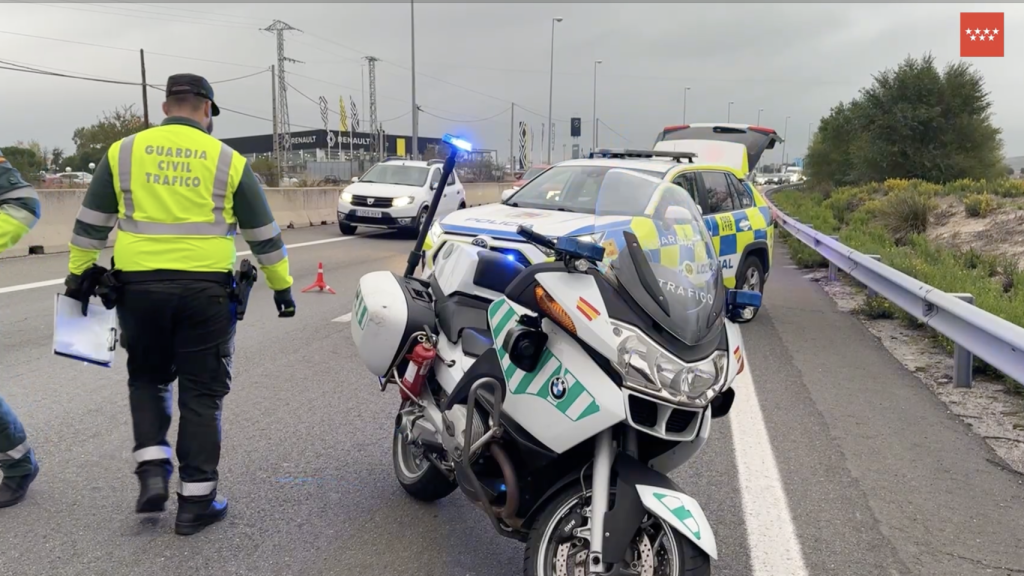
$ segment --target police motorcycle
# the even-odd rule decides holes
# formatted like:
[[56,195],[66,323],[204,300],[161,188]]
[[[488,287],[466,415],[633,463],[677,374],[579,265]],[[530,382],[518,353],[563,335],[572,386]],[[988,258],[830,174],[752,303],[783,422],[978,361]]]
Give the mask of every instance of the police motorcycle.
[[[399,485],[416,500],[436,501],[459,489],[486,514],[497,533],[526,543],[524,573],[529,576],[624,574],[672,576],[708,575],[717,552],[715,536],[702,508],[666,475],[693,458],[708,439],[712,420],[728,413],[734,399],[733,378],[744,369],[742,336],[733,320],[760,304],[760,293],[725,290],[711,238],[691,197],[678,186],[629,170],[611,169],[594,195],[594,229],[609,231],[600,244],[572,237],[549,238],[522,226],[517,233],[552,255],[552,260],[525,268],[503,255],[469,243],[451,242],[441,248],[430,279],[412,277],[431,217],[427,217],[404,277],[382,270],[361,277],[353,305],[352,336],[364,365],[378,378],[381,391],[396,386],[400,399],[393,434],[393,466]],[[446,171],[454,165],[454,153],[445,164]]]

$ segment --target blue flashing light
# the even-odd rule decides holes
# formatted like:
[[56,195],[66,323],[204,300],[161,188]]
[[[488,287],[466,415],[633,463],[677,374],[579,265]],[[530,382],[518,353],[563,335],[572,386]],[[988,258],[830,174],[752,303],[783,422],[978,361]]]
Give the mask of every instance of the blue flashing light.
[[464,151],[472,151],[473,148],[471,143],[463,139],[453,136],[449,134],[445,134],[442,139],[444,142],[449,144]]

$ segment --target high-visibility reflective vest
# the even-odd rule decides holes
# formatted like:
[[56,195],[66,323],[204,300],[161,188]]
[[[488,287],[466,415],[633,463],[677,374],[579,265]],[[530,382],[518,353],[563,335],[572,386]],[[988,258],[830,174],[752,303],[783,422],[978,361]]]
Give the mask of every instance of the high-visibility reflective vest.
[[118,202],[118,233],[114,248],[114,258],[117,269],[127,271],[167,270],[202,271],[229,271],[233,269],[236,257],[234,237],[238,226],[233,210],[233,196],[246,165],[245,159],[231,148],[208,134],[187,125],[167,124],[129,136],[113,144],[107,152]]

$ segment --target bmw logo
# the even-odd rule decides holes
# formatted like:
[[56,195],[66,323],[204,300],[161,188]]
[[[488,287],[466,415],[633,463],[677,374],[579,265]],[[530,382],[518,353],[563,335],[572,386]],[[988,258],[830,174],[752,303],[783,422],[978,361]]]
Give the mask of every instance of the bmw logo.
[[480,248],[487,249],[489,248],[489,239],[484,236],[478,236],[473,239],[471,243],[475,246]]
[[566,395],[568,386],[564,378],[560,377],[556,377],[551,380],[549,387],[551,397],[557,400],[563,399]]

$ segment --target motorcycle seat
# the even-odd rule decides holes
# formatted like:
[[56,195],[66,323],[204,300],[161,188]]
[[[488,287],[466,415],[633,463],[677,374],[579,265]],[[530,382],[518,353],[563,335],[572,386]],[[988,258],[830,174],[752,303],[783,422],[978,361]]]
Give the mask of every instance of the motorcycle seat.
[[452,344],[456,344],[463,335],[463,331],[468,328],[475,328],[486,334],[488,323],[487,310],[491,302],[471,296],[460,294],[455,294],[442,299],[438,299],[435,308],[438,326]]

